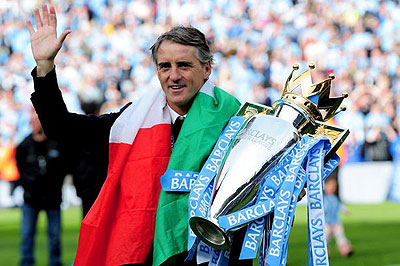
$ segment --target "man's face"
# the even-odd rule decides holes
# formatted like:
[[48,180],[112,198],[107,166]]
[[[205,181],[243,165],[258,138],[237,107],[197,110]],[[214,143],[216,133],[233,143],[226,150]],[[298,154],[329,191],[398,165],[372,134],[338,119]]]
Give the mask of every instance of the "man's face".
[[209,62],[203,66],[196,56],[196,47],[184,45],[167,40],[162,42],[158,49],[157,56],[157,67],[158,77],[162,88],[166,95],[167,102],[172,109],[181,115],[183,115],[187,113],[192,103],[194,97],[204,83],[204,80],[208,78],[211,72],[211,65]]

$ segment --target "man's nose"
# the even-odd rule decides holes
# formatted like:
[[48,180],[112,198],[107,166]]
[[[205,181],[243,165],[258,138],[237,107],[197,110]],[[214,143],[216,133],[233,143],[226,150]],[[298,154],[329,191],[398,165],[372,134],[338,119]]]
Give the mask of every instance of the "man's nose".
[[181,79],[181,75],[178,68],[176,67],[172,67],[171,70],[170,75],[170,79],[175,82],[180,80]]

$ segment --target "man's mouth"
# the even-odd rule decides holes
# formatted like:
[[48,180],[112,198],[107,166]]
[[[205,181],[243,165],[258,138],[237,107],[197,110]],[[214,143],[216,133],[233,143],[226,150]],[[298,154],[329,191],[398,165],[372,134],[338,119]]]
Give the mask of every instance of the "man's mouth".
[[185,85],[173,85],[168,87],[171,89],[174,90],[179,90],[185,87]]

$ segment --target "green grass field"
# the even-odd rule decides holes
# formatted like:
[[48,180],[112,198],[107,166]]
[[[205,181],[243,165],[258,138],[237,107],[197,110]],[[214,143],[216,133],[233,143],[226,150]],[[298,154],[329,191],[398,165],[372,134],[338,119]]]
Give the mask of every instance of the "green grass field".
[[[346,205],[350,213],[346,215],[342,215],[342,220],[344,224],[346,235],[351,242],[355,251],[353,256],[349,258],[342,258],[334,243],[330,243],[329,248],[330,255],[329,256],[330,265],[362,266],[366,265],[377,266],[392,266],[396,265],[400,266],[400,204],[390,203],[375,205]],[[289,243],[288,265],[308,265],[307,232],[306,208],[302,206],[296,210],[295,224],[291,231]]]
[[[20,236],[19,232],[21,221],[21,210],[17,208],[15,209],[0,209],[0,266],[13,266],[18,265],[20,258],[19,252]],[[63,265],[69,266],[74,258],[78,241],[79,228],[81,219],[81,209],[77,208],[70,209],[62,211],[62,253]],[[45,212],[41,212],[39,218],[37,230],[35,254],[36,264],[34,265],[41,266],[48,265],[48,257],[46,223],[47,224]]]
[[[353,256],[349,258],[342,258],[333,242],[329,245],[330,255],[330,265],[353,265],[361,266],[365,265],[378,266],[383,265],[389,266],[400,265],[400,204],[388,203],[376,205],[347,205],[350,212],[347,216],[342,216],[347,236],[352,242],[355,252]],[[0,209],[0,265],[5,266],[18,265],[19,257],[19,246],[20,238],[19,234],[20,218],[20,209]],[[298,206],[296,213],[295,224],[291,231],[289,247],[288,265],[308,265],[306,210],[305,206]],[[64,265],[69,265],[73,260],[76,251],[80,221],[81,209],[69,209],[62,212],[63,224],[62,245],[63,259]],[[46,225],[45,212],[40,214],[36,244],[36,265],[40,266],[47,265],[47,246]]]

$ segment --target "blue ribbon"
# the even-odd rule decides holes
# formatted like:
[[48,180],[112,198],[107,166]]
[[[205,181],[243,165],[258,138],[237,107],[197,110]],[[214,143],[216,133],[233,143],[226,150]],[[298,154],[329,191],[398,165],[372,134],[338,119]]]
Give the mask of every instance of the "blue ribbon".
[[[259,262],[265,265],[286,265],[287,245],[297,203],[297,199],[306,182],[310,191],[317,186],[310,181],[319,180],[318,196],[308,193],[308,197],[317,199],[322,191],[322,181],[335,169],[339,162],[339,158],[336,154],[323,166],[323,158],[330,145],[326,138],[316,139],[305,136],[293,148],[289,149],[275,166],[263,177],[256,198],[239,211],[219,217],[219,225],[226,230],[233,231],[248,223],[246,235],[243,244],[240,259],[251,259],[256,257],[259,251]],[[214,188],[214,182],[222,164],[225,156],[240,129],[246,121],[243,117],[232,117],[225,128],[200,172],[172,170],[168,169],[161,179],[162,188],[166,191],[185,192],[190,192],[189,199],[189,218],[196,216],[207,218]],[[325,236],[315,235],[316,232],[321,232],[321,226],[316,230],[316,223],[323,222],[325,217],[321,217],[322,203],[310,201],[308,211],[309,221],[309,245],[310,265],[314,265],[328,261],[326,251],[320,251],[326,244]],[[208,261],[210,265],[228,265],[229,259],[229,251],[221,251],[210,247],[198,239],[189,227],[188,246],[189,253],[187,260],[192,259],[197,250],[197,263],[203,263]],[[267,215],[274,210],[274,220],[271,231],[264,229],[269,221]],[[319,171],[319,175],[310,171],[313,167]],[[315,168],[319,162],[320,168]],[[322,244],[318,247],[317,242]],[[259,250],[262,243],[263,248]]]
[[306,136],[302,140],[296,144],[294,148],[295,154],[290,163],[285,180],[275,196],[276,203],[272,229],[267,258],[267,265],[280,265],[284,252],[283,246],[284,244],[284,236],[287,226],[291,226],[288,221],[294,219],[289,217],[289,209],[292,198],[295,182],[299,171],[302,166],[302,164],[309,151],[318,141]]
[[307,184],[308,194],[307,192],[308,206],[307,210],[308,212],[309,248],[309,265],[329,265],[328,254],[325,231],[325,224],[323,200],[323,180],[322,176],[323,170],[323,162],[321,158],[328,149],[323,149],[322,145],[313,149],[309,155],[307,166]]
[[[257,197],[256,204],[263,201],[269,201],[275,198],[275,194],[278,189],[281,185],[286,175],[290,160],[293,158],[294,153],[293,148],[285,152],[285,153],[277,164],[263,177]],[[259,249],[264,231],[265,226],[268,221],[267,217],[253,221],[249,224],[242,247],[241,253],[239,259],[251,259],[255,258]],[[260,250],[260,258],[263,257],[264,250]],[[270,232],[265,232],[268,234]],[[264,223],[260,222],[263,221]]]
[[[284,210],[283,214],[287,218],[282,220],[283,224],[277,224],[275,219],[275,226],[281,227],[282,231],[275,229],[276,234],[274,234],[275,237],[280,236],[282,241],[277,241],[271,236],[271,243],[280,244],[279,249],[283,251],[279,253],[279,258],[272,262],[268,262],[275,266],[276,261],[280,261],[280,265],[284,265],[287,257],[287,245],[291,227],[294,217],[298,197],[306,182],[306,175],[305,170],[307,161],[304,161],[313,148],[320,143],[324,143],[325,150],[329,149],[329,142],[325,139],[312,139],[309,137],[304,137],[302,141],[286,153],[280,161],[262,180],[255,205],[225,216],[220,217],[220,226],[227,229],[244,224],[250,220],[254,220],[249,225],[247,230],[240,255],[240,259],[251,259],[256,257],[258,252],[260,252],[260,262],[266,262],[267,257],[265,251],[259,249],[261,242],[267,240],[262,238],[265,233],[265,224],[268,220],[267,217],[256,219],[259,216],[251,217],[254,213],[254,206],[260,206],[260,202],[270,202],[273,198],[278,202],[280,196],[287,195],[286,200],[281,197],[282,205],[280,211]],[[339,162],[339,157],[335,154],[325,165],[323,175],[323,180],[335,169]],[[290,166],[294,157],[297,170]],[[284,179],[288,174],[290,182]],[[286,188],[281,185],[286,181]],[[280,193],[275,196],[277,191]],[[321,155],[321,161],[324,155]]]
[[[296,153],[296,146],[288,150],[283,156],[278,164],[266,174],[261,183],[261,188],[258,193],[256,205],[265,202],[275,202],[275,197],[276,191],[280,188],[283,183],[289,169],[290,163]],[[240,259],[246,259],[255,258],[259,249],[259,247],[265,224],[260,223],[260,221],[256,221],[249,224],[245,237],[242,248]],[[266,222],[269,220],[265,217],[264,222]]]
[[228,266],[229,263],[230,251],[224,251],[212,248],[211,258],[210,259],[209,266]]
[[264,201],[261,201],[252,206],[227,215],[221,216],[219,217],[218,222],[221,228],[228,230],[233,229],[231,228],[239,227],[252,221],[256,219],[264,217],[272,211],[275,205],[274,200],[268,200]]
[[201,240],[200,242],[197,246],[197,264],[200,264],[211,261],[210,260],[210,256],[212,255],[212,248],[203,242]]
[[[241,128],[245,121],[244,117],[237,116],[232,117],[218,139],[210,155],[202,168],[196,181],[190,190],[189,199],[189,219],[194,216],[207,217],[211,201],[212,194],[214,186],[214,180],[219,170],[226,153],[230,147],[231,142],[234,140],[238,132]],[[189,253],[187,260],[192,259],[199,242],[195,240],[197,238],[189,226],[188,231],[188,247]],[[225,251],[218,253],[219,259],[215,260],[221,265],[225,262],[227,256]],[[213,252],[210,256],[211,261],[217,254]],[[203,259],[200,255],[198,259]]]
[[162,175],[160,180],[162,188],[164,191],[183,192],[190,192],[190,191],[197,179],[199,174],[198,172],[188,171],[177,170],[167,169],[165,173]]
[[[325,164],[324,163],[323,171],[323,175],[322,180],[325,180],[333,171],[336,168],[340,161],[339,157],[335,154],[334,154],[330,160]],[[290,212],[293,213],[293,218],[297,205],[297,200],[298,196],[305,184],[307,180],[307,177],[304,169],[301,169],[303,173],[302,172],[301,180],[302,184],[300,189],[300,187],[296,187],[295,189],[294,196],[291,203],[291,207],[289,209]],[[286,261],[288,248],[287,246],[284,246],[284,254],[282,258],[281,265],[286,265]],[[288,226],[286,231],[285,234],[285,245],[288,245],[290,231],[292,226]],[[322,162],[323,158],[323,156],[319,157],[321,158],[317,158]],[[325,147],[325,150],[329,148]],[[307,169],[307,165],[305,168]]]
[[[294,153],[292,148],[285,152],[285,153],[277,164],[263,177],[257,197],[256,204],[263,201],[270,201],[275,198],[275,194],[278,189],[281,186],[286,175],[290,160],[293,158]],[[255,258],[259,250],[259,246],[261,242],[265,226],[269,219],[265,218],[254,221],[249,224],[242,247],[241,253],[239,259],[251,259]],[[260,252],[260,256],[264,252]],[[261,223],[262,220],[264,224]]]

